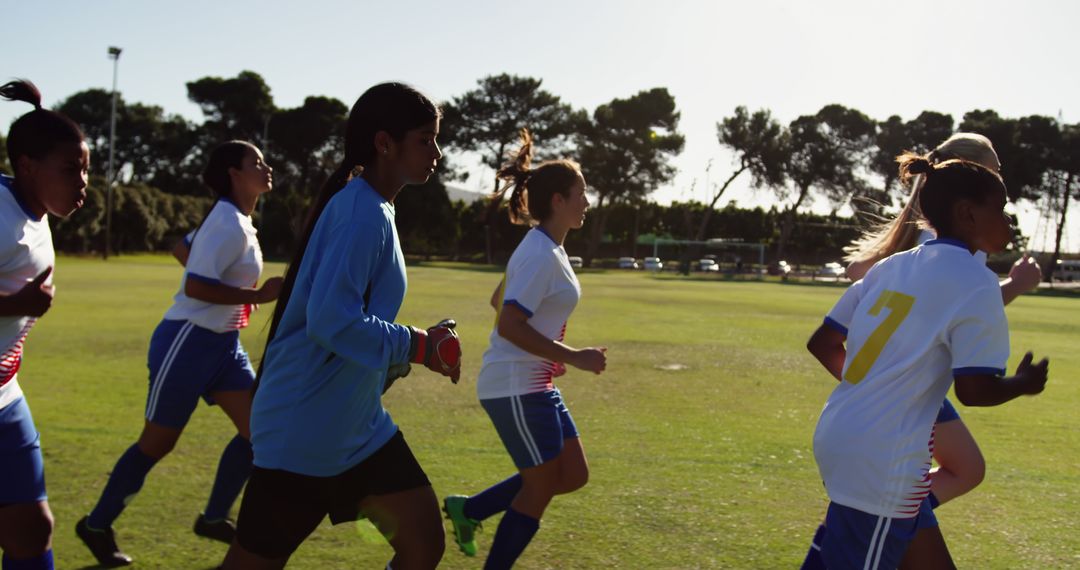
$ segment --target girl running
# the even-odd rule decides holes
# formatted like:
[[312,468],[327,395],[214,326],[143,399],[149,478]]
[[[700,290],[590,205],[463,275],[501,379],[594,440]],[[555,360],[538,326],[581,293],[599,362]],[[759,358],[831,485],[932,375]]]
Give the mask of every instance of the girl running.
[[282,277],[268,278],[261,287],[255,288],[264,264],[251,215],[260,196],[272,189],[272,170],[257,147],[242,141],[229,141],[212,150],[202,179],[218,198],[202,223],[192,234],[181,287],[151,338],[148,360],[150,374],[144,426],[140,437],[118,460],[95,508],[75,526],[77,534],[103,566],[123,566],[133,561],[117,547],[111,525],[140,490],[149,471],[174,448],[200,398],[220,406],[239,431],[224,449],[206,509],[195,519],[195,534],[231,544],[236,526],[226,517],[249,475],[252,460],[249,427],[254,372],[239,338],[239,329],[246,327],[253,305],[275,301],[282,285]]
[[[951,402],[946,398],[935,423],[933,457],[939,466],[931,470],[931,491],[927,498],[929,510],[935,509],[941,504],[970,491],[980,484],[985,474],[985,462],[978,445]],[[917,200],[924,177],[915,176],[908,180],[912,189],[908,202],[895,219],[865,234],[849,247],[847,274],[852,281],[861,280],[873,264],[894,253],[908,250],[933,238],[933,233],[926,229],[920,230]],[[1001,164],[988,138],[974,133],[956,133],[925,157],[930,163],[937,164],[949,159],[962,159],[977,163],[997,173]],[[919,519],[919,529],[905,556],[902,568],[925,568],[934,563],[950,566],[951,561],[935,515],[930,512]],[[1010,276],[1000,283],[1003,300],[1006,305],[1023,293],[1036,288],[1041,278],[1041,270],[1033,258],[1025,255],[1011,267]],[[815,561],[825,530],[824,524],[818,529],[804,568],[812,568],[819,566]],[[985,252],[976,252],[977,256],[985,257]],[[900,158],[915,156],[909,153]]]
[[808,349],[841,382],[824,407],[814,438],[815,455],[831,501],[820,555],[828,568],[896,568],[916,530],[930,486],[929,472],[934,420],[954,378],[957,396],[965,405],[999,405],[1020,395],[1041,393],[1046,381],[1047,360],[1032,366],[1030,352],[1021,362],[1014,377],[1002,378],[1009,347],[1000,287],[977,253],[1002,251],[1010,239],[1009,219],[1004,213],[1006,190],[997,173],[975,163],[951,159],[936,165],[921,157],[906,157],[901,172],[925,177],[918,199],[921,212],[939,237],[914,249],[888,257],[846,291],[808,343]]
[[588,205],[585,181],[577,164],[568,160],[547,161],[531,168],[532,142],[527,130],[522,132],[522,145],[513,161],[497,173],[509,183],[494,197],[493,206],[497,208],[506,189],[513,186],[509,201],[510,218],[516,223],[531,222],[533,226],[511,256],[503,283],[496,291],[498,314],[477,382],[478,396],[520,473],[470,497],[454,495],[445,498],[444,509],[453,526],[458,547],[468,556],[476,555],[475,530],[480,521],[504,511],[484,568],[510,568],[539,529],[540,520],[552,497],[582,488],[588,480],[588,466],[578,431],[558,389],[551,380],[565,370],[563,363],[598,374],[606,368],[606,347],[575,349],[563,343],[567,322],[580,297],[580,286],[562,245],[567,233],[582,226]]
[[274,316],[251,416],[254,468],[241,505],[236,538],[225,560],[224,568],[258,569],[283,567],[296,549],[327,515],[334,524],[366,517],[387,537],[395,552],[392,568],[435,568],[444,553],[444,534],[437,499],[426,475],[380,400],[390,370],[408,362],[421,363],[457,382],[460,372],[460,344],[448,320],[425,331],[394,323],[406,291],[405,263],[395,226],[394,199],[405,185],[425,183],[442,155],[436,142],[441,115],[437,106],[415,89],[399,83],[385,83],[370,88],[353,105],[346,128],[344,157],[313,205],[298,252],[290,265]]
[[82,206],[86,196],[89,151],[80,128],[65,115],[41,108],[41,94],[30,81],[19,80],[0,85],[0,98],[30,103],[35,109],[18,118],[11,126],[6,143],[14,178],[0,175],[0,341],[3,353],[0,357],[0,533],[0,549],[3,553],[3,569],[53,569],[52,543],[53,519],[47,500],[39,435],[18,381],[24,341],[35,322],[50,309],[53,298],[52,274],[55,258],[47,214],[66,217]]

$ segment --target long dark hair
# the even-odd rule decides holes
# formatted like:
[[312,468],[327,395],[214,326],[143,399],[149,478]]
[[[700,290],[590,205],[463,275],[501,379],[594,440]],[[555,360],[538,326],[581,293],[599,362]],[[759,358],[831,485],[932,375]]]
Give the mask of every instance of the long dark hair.
[[86,139],[80,127],[66,116],[58,112],[42,108],[41,104],[42,96],[37,87],[29,80],[18,79],[0,86],[0,97],[6,100],[26,102],[34,106],[33,110],[21,116],[11,125],[6,142],[8,156],[14,174],[18,157],[25,155],[33,159],[41,159],[53,151],[58,145],[66,143],[81,143]]
[[521,145],[510,161],[497,171],[497,177],[506,183],[489,197],[489,215],[500,207],[505,193],[511,189],[508,207],[511,222],[517,224],[544,222],[551,214],[551,202],[553,195],[557,193],[568,198],[570,194],[570,190],[580,174],[580,167],[576,162],[565,159],[546,161],[532,169],[533,140],[527,129],[521,129]]
[[419,128],[440,118],[441,112],[437,105],[417,90],[403,83],[390,82],[372,86],[360,96],[351,109],[346,128],[344,155],[339,165],[323,184],[321,191],[308,213],[304,231],[288,267],[271,322],[267,340],[267,348],[272,341],[287,305],[307,246],[316,223],[331,198],[347,184],[350,175],[356,167],[369,168],[374,166],[376,157],[375,136],[380,131],[386,132],[396,141],[402,140],[408,131]]

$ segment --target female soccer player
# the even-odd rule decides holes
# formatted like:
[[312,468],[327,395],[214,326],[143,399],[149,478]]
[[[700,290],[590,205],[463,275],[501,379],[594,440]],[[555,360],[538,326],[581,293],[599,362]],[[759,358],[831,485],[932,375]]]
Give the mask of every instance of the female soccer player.
[[606,347],[575,349],[563,343],[567,322],[580,297],[580,286],[562,245],[569,230],[581,228],[588,205],[585,181],[576,162],[554,159],[531,168],[532,142],[528,132],[523,132],[522,145],[513,161],[498,172],[499,177],[510,182],[492,200],[496,208],[510,185],[509,215],[514,223],[530,222],[534,224],[512,255],[503,281],[496,326],[492,332],[477,383],[478,396],[520,473],[470,497],[456,495],[445,498],[444,506],[460,549],[468,556],[476,555],[474,532],[480,521],[505,510],[484,568],[510,568],[538,530],[541,517],[554,495],[569,493],[587,484],[588,466],[578,431],[552,378],[560,374],[563,363],[598,374],[606,368]]
[[53,521],[46,494],[43,462],[37,430],[19,384],[17,373],[21,365],[23,343],[36,320],[47,312],[53,300],[52,272],[55,258],[47,214],[66,217],[82,206],[86,196],[89,151],[80,128],[66,116],[41,108],[41,94],[30,81],[19,80],[0,85],[0,98],[30,103],[35,109],[18,118],[10,127],[6,145],[14,177],[0,176],[0,341],[3,353],[0,357],[0,532],[0,549],[3,553],[3,568],[33,570],[54,568],[51,544]]
[[243,141],[229,141],[212,150],[202,178],[218,199],[193,235],[181,287],[151,338],[148,361],[150,372],[144,427],[138,440],[118,460],[95,508],[76,525],[76,532],[102,566],[130,565],[132,559],[118,549],[111,525],[140,490],[150,469],[174,448],[200,398],[221,406],[239,431],[223,452],[206,510],[195,519],[194,532],[199,535],[231,544],[236,529],[227,516],[251,469],[249,423],[254,373],[239,339],[239,329],[246,327],[253,304],[272,302],[280,291],[282,278],[274,276],[255,288],[264,264],[251,216],[259,197],[272,189],[272,170],[257,147]]
[[[970,491],[980,484],[985,474],[985,461],[974,438],[951,403],[946,398],[935,424],[933,456],[939,466],[931,471],[931,492],[927,499],[932,508]],[[916,176],[909,181],[912,188],[907,204],[895,219],[865,234],[849,247],[847,275],[854,281],[862,278],[874,263],[899,251],[905,251],[933,238],[933,233],[925,229],[919,230],[917,199],[924,177]],[[995,172],[1000,170],[1000,162],[989,139],[976,133],[956,133],[925,156],[928,161],[937,164],[949,159],[962,159],[978,163]],[[902,567],[924,567],[936,560],[941,561],[947,550],[935,517],[931,514],[920,519],[920,530],[910,545]],[[1021,294],[1037,287],[1041,277],[1041,269],[1034,259],[1025,255],[1012,266],[1008,278],[1000,282],[1003,301],[1008,304]],[[825,532],[822,526],[817,533]]]
[[421,184],[429,178],[442,155],[436,142],[441,114],[437,106],[415,89],[399,83],[384,83],[368,89],[353,105],[346,128],[344,156],[314,204],[298,252],[290,265],[274,316],[251,416],[254,467],[241,506],[236,539],[225,560],[224,568],[280,568],[327,514],[334,524],[366,517],[387,537],[396,554],[390,564],[396,569],[436,567],[444,551],[444,534],[437,499],[426,475],[380,400],[390,370],[410,362],[421,363],[457,382],[460,372],[460,345],[449,321],[424,330],[393,323],[407,290],[405,265],[394,222],[394,199],[406,184]]
[[926,176],[919,197],[920,210],[938,237],[914,249],[888,257],[846,291],[808,343],[808,349],[840,383],[825,405],[814,438],[815,455],[830,498],[821,556],[827,568],[896,568],[916,531],[921,507],[929,491],[930,454],[927,443],[946,392],[955,379],[957,396],[964,405],[998,405],[1021,395],[1041,393],[1046,381],[1047,360],[1032,366],[1030,353],[1022,360],[1014,377],[1002,378],[1010,346],[999,286],[978,252],[1002,251],[1010,239],[1009,220],[1003,211],[1006,201],[1005,187],[997,173],[975,163],[951,159],[936,166],[923,157],[907,157],[900,167],[906,173]]

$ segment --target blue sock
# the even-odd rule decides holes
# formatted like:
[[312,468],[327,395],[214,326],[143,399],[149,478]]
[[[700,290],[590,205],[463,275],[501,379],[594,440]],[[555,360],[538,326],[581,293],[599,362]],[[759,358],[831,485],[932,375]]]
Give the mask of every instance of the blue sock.
[[145,455],[136,444],[128,448],[115,465],[99,501],[88,517],[87,525],[92,529],[101,530],[108,529],[143,486],[146,476],[158,460]]
[[217,521],[226,518],[232,506],[243,487],[250,474],[253,454],[249,441],[238,434],[229,443],[222,452],[214,484],[204,514],[206,521]]
[[2,561],[2,570],[54,570],[53,553],[51,549],[34,558],[30,559],[14,560],[4,555]]
[[482,521],[497,513],[506,511],[521,488],[523,482],[519,473],[477,494],[470,497],[465,501],[463,511],[465,516],[476,521]]
[[508,508],[505,513],[497,529],[488,557],[484,566],[484,570],[501,570],[511,568],[538,530],[540,525],[540,521],[518,512],[512,508]]
[[825,570],[826,567],[821,556],[821,547],[825,538],[826,528],[824,525],[819,525],[813,539],[811,547],[808,551],[800,570]]
[[940,504],[940,502],[933,492],[931,491],[928,496],[929,503],[932,509],[936,509]]

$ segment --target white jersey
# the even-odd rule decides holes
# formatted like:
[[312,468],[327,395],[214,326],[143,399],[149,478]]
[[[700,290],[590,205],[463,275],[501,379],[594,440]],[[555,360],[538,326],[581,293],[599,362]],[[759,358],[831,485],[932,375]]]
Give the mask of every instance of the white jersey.
[[[528,315],[528,324],[546,338],[558,341],[564,340],[567,322],[581,295],[580,285],[562,246],[557,243],[538,225],[527,233],[509,260],[503,284],[502,299],[498,307],[513,305]],[[482,368],[477,383],[479,399],[490,399],[545,391],[553,388],[554,363],[523,350],[498,334],[496,315],[496,325],[490,336],[489,348],[484,352]]]
[[183,278],[173,304],[163,318],[170,320],[187,320],[198,326],[220,333],[247,327],[252,305],[227,305],[213,304],[190,298],[185,293],[185,285],[187,278],[236,287],[253,287],[257,284],[263,265],[262,255],[257,238],[257,234],[250,217],[239,210],[232,202],[222,199],[217,202],[199,228],[185,239],[190,248]]
[[933,423],[956,374],[1004,374],[1009,352],[1008,328],[996,275],[986,268],[980,256],[973,255],[963,243],[942,238],[886,258],[846,291],[826,318],[826,323],[846,335],[846,357],[841,382],[830,396],[822,412],[814,436],[814,454],[831,501],[875,515],[899,518],[914,517],[929,489],[930,454]]
[[[54,265],[55,257],[47,216],[36,219],[15,196],[12,178],[0,174],[0,293],[9,295],[17,292],[47,268]],[[26,316],[0,316],[0,410],[23,395],[16,376],[22,361],[23,346],[27,335],[37,319]],[[44,284],[52,284],[52,274]]]

